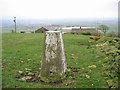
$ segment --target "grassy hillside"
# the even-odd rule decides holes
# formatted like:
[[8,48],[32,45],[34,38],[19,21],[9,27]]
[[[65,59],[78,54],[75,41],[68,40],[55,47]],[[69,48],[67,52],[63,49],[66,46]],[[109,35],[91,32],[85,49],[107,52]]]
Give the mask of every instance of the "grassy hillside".
[[[3,34],[3,38],[1,39],[3,40],[2,47],[3,48],[2,53],[2,64],[3,66],[2,71],[3,69],[2,78],[2,82],[3,88],[54,88],[80,88],[108,88],[106,81],[110,78],[104,74],[106,72],[104,66],[107,66],[109,58],[106,58],[105,54],[101,52],[93,46],[93,47],[88,48],[89,36],[77,35],[65,34],[63,35],[65,51],[67,65],[68,69],[69,69],[73,70],[72,74],[70,75],[69,73],[68,82],[69,83],[64,83],[59,85],[55,84],[47,84],[32,82],[28,82],[20,81],[17,77],[17,72],[20,71],[27,69],[31,69],[33,72],[36,71],[40,71],[40,63],[42,56],[43,49],[43,45],[44,35],[42,34],[15,34],[5,33],[7,34]],[[92,45],[93,45],[102,41],[102,38],[101,41],[96,42],[92,41],[93,42]],[[74,69],[79,70],[76,72],[75,73]],[[106,40],[108,39],[110,38],[106,38]]]

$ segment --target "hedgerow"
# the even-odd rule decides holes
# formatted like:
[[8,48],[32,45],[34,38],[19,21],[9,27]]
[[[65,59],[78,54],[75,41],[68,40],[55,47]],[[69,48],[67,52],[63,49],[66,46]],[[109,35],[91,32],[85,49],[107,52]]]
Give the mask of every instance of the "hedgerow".
[[120,76],[120,69],[119,68],[120,64],[119,66],[120,62],[120,38],[114,38],[110,40],[105,42],[106,43],[100,44],[95,45],[100,48],[100,50],[106,54],[106,58],[107,56],[109,58],[108,62],[107,62],[109,66],[108,65],[109,69],[108,72],[109,80],[108,78],[107,83],[109,87],[109,88],[116,87],[114,88],[118,87],[118,79]]

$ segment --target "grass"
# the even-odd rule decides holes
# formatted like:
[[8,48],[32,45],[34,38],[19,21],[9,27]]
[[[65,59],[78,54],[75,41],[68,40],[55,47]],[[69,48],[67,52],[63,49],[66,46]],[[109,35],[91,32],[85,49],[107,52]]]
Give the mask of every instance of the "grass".
[[[2,37],[3,42],[2,45],[2,67],[3,65],[2,74],[2,87],[5,88],[74,88],[108,88],[106,81],[107,76],[106,76],[103,74],[104,70],[102,65],[105,64],[106,64],[107,60],[105,55],[96,49],[94,48],[87,48],[88,46],[89,36],[79,35],[64,34],[63,36],[64,40],[65,53],[66,57],[67,67],[72,67],[76,68],[79,67],[80,69],[80,71],[79,72],[75,74],[75,78],[76,78],[74,83],[67,85],[61,85],[63,86],[56,85],[58,86],[53,85],[49,85],[36,83],[37,84],[34,83],[19,81],[17,77],[16,79],[17,72],[21,70],[25,70],[25,68],[29,68],[33,70],[31,71],[39,71],[41,58],[42,58],[43,46],[44,35],[42,34],[18,34],[4,33]],[[97,67],[95,68],[90,68],[87,66],[95,65]]]

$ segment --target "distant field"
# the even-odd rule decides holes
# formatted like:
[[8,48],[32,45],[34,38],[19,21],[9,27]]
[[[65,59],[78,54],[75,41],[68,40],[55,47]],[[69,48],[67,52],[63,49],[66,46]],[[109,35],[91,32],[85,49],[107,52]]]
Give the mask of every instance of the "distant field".
[[[40,26],[36,26],[35,28],[35,26],[33,27],[29,26],[31,27],[27,26],[18,26],[17,29],[18,32],[23,31],[33,31],[38,29],[39,27],[40,29]],[[14,26],[10,26],[8,27],[2,27],[2,32],[12,32],[13,29],[14,31]],[[109,29],[109,31],[117,31],[118,29],[118,27],[116,26],[111,26]]]
[[110,31],[114,31],[118,32],[118,26],[111,26],[109,30],[110,33]]
[[[44,44],[43,45],[44,35],[42,34],[23,34],[7,33],[3,33],[2,40],[3,40],[2,47],[2,63],[3,67],[2,72],[2,82],[3,88],[108,88],[106,81],[108,78],[108,76],[105,76],[104,73],[105,72],[103,65],[107,66],[107,63],[106,63],[108,59],[106,58],[105,54],[101,52],[95,48],[94,47],[88,48],[89,36],[79,35],[65,34],[63,35],[65,51],[66,60],[68,69],[71,68],[79,68],[79,70],[77,73],[73,73],[74,77],[75,78],[70,78],[69,76],[69,79],[74,81],[74,83],[70,82],[69,84],[58,85],[40,84],[42,83],[25,82],[21,81],[16,78],[17,74],[17,72],[21,70],[25,70],[25,68],[28,68],[32,70],[33,71],[39,71],[41,58],[42,58],[42,55]],[[93,41],[92,45],[93,45],[100,42],[95,42]],[[90,66],[94,66],[94,68],[89,68]],[[108,39],[110,38],[105,38]]]

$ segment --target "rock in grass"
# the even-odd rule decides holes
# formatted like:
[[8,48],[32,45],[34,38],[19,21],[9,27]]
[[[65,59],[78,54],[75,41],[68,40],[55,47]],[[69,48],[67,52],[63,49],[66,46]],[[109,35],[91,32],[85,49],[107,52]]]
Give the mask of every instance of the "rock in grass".
[[89,68],[96,68],[96,65],[91,65],[89,66],[87,67]]
[[32,79],[32,77],[30,76],[25,76],[20,79],[22,81],[26,81]]
[[28,73],[29,76],[33,76],[35,74],[31,72]]
[[23,74],[23,71],[18,71],[19,74]]
[[23,77],[20,79],[18,80],[25,81],[27,80],[25,79],[27,78]]
[[24,77],[27,79],[25,80],[28,80],[33,79],[31,78],[33,77],[29,76]]
[[107,80],[107,83],[109,87],[112,87],[113,85],[113,80],[109,79],[111,80]]
[[85,75],[87,79],[88,78],[89,80],[90,76],[89,75]]
[[24,69],[27,71],[31,71],[31,69],[27,68]]

